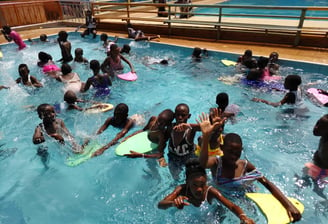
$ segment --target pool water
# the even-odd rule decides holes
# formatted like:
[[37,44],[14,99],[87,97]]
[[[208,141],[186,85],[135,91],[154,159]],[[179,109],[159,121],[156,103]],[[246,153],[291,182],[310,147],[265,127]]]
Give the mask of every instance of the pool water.
[[[240,0],[229,0],[216,4],[221,5],[232,5],[263,6],[299,6],[320,7],[320,6],[324,7],[328,5],[328,0],[322,0],[318,1],[314,0],[268,0],[264,1],[260,0],[252,0],[248,1]],[[300,16],[301,12],[298,10],[275,10],[253,9],[239,9],[227,8],[223,9],[223,13],[244,14],[271,15],[283,15],[296,16]],[[218,9],[208,8],[196,8],[194,12],[198,13],[218,14]],[[318,17],[323,16],[327,16],[327,12],[323,11],[307,11],[306,16]]]
[[[238,223],[238,219],[230,212],[214,204],[199,208],[189,206],[182,210],[173,209],[161,210],[157,209],[157,203],[179,183],[183,183],[183,174],[178,182],[173,180],[167,168],[160,168],[155,160],[133,159],[116,156],[114,152],[115,146],[109,149],[102,155],[75,167],[65,165],[69,145],[61,146],[55,142],[47,141],[50,155],[47,170],[36,153],[37,147],[31,142],[34,129],[41,121],[34,110],[28,109],[26,105],[62,102],[63,95],[62,84],[45,77],[36,65],[38,52],[43,50],[51,54],[56,61],[60,58],[59,46],[54,43],[39,43],[17,52],[17,45],[9,44],[0,46],[5,57],[0,61],[1,74],[0,84],[10,86],[10,90],[0,90],[1,105],[0,132],[0,223],[36,223],[54,224],[59,223],[202,223]],[[328,223],[326,201],[313,192],[310,186],[301,190],[295,186],[294,174],[301,174],[304,163],[311,161],[312,156],[318,145],[319,138],[312,135],[313,124],[324,114],[328,112],[326,108],[316,106],[305,98],[305,103],[310,112],[306,116],[284,115],[281,108],[274,108],[250,101],[252,97],[260,97],[277,102],[283,97],[283,93],[249,88],[239,84],[227,85],[217,80],[217,77],[235,75],[234,67],[226,67],[220,63],[221,59],[235,60],[239,55],[209,51],[209,56],[200,63],[192,62],[191,57],[192,48],[180,47],[151,42],[136,42],[121,38],[117,41],[120,46],[128,42],[132,48],[131,55],[126,57],[133,63],[139,77],[137,81],[133,82],[114,80],[111,95],[106,99],[96,100],[116,105],[123,102],[129,105],[130,115],[141,114],[147,120],[152,116],[167,108],[174,109],[178,103],[187,103],[190,107],[191,119],[192,124],[201,112],[206,112],[215,105],[215,98],[218,92],[228,92],[231,102],[240,106],[241,111],[235,124],[226,124],[225,133],[235,132],[242,136],[244,144],[243,158],[247,158],[287,195],[298,199],[306,206],[301,223]],[[57,114],[80,143],[86,136],[92,136],[108,117],[113,115],[113,111],[101,114],[88,114],[70,111]],[[282,75],[295,74],[301,75],[304,83],[322,80],[316,87],[328,89],[327,78],[328,66],[322,65],[280,60]],[[72,43],[72,53],[77,46],[83,48],[85,58],[103,61],[105,55],[98,37],[95,41],[89,38],[82,39],[77,33],[70,33],[68,38]],[[21,63],[28,63],[31,73],[44,83],[44,88],[32,91],[15,84],[14,80],[18,77],[17,67]],[[265,218],[253,203],[236,201],[256,223],[265,223]],[[108,143],[119,130],[111,127],[94,139],[101,144]],[[70,63],[84,82],[91,75],[91,71],[84,65]],[[164,58],[169,60],[169,66],[164,66],[156,64],[145,66],[145,62]],[[91,90],[80,97],[91,99],[92,94]],[[143,127],[138,125],[130,133]],[[264,192],[263,187],[259,186],[259,191]],[[57,38],[52,36],[51,41]],[[125,65],[126,72],[129,66]]]

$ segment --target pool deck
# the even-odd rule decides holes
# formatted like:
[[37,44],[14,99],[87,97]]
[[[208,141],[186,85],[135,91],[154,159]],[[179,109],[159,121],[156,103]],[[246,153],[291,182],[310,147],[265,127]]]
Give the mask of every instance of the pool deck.
[[[243,54],[246,49],[251,49],[254,56],[264,56],[268,57],[270,53],[274,51],[278,52],[281,59],[294,60],[315,63],[324,64],[328,65],[328,49],[324,48],[307,48],[284,46],[276,46],[260,44],[257,45],[253,43],[237,43],[225,41],[226,42],[212,42],[204,40],[192,40],[180,39],[165,37],[161,37],[159,41],[162,43],[177,45],[181,46],[206,48],[209,50],[221,51],[239,54]],[[39,29],[20,30],[19,33],[24,40],[30,38],[38,38],[41,34],[45,34],[49,35],[53,34],[57,34],[60,30],[64,30],[74,32],[77,28],[67,27],[45,28],[40,27]],[[127,38],[127,33],[116,33],[110,32],[103,30],[98,30],[98,35],[104,32],[111,36],[117,35],[122,38]],[[3,35],[0,35],[0,44],[7,43]]]

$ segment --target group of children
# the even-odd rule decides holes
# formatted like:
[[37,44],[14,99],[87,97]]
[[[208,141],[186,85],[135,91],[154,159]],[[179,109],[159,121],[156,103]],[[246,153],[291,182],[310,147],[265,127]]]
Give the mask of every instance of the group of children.
[[[228,109],[229,99],[227,93],[220,93],[217,97],[218,108],[211,108],[209,113],[204,113],[199,116],[196,124],[187,123],[191,116],[189,106],[183,103],[178,104],[173,112],[170,108],[164,110],[156,116],[152,116],[144,128],[124,138],[136,123],[129,115],[129,106],[123,103],[119,104],[115,107],[113,116],[108,118],[95,134],[99,135],[111,126],[121,129],[114,138],[95,152],[92,156],[99,156],[112,146],[142,131],[146,131],[150,141],[157,143],[158,147],[154,151],[145,154],[132,151],[124,156],[131,158],[157,158],[160,166],[168,166],[173,179],[178,180],[181,172],[185,170],[185,183],[176,187],[175,190],[158,203],[158,207],[162,209],[173,207],[180,209],[191,204],[198,207],[205,201],[212,203],[212,199],[217,199],[239,217],[242,223],[254,223],[241,209],[227,198],[232,195],[239,195],[250,191],[254,191],[252,181],[258,181],[268,189],[280,202],[286,209],[291,221],[295,222],[301,219],[301,214],[276,186],[265,177],[253,164],[246,160],[240,159],[243,147],[241,136],[235,133],[224,134],[225,121],[236,116],[239,110],[232,111]],[[62,57],[59,61],[63,63],[60,69],[56,67],[50,55],[44,52],[40,52],[38,66],[43,67],[48,66],[52,68],[46,74],[65,84],[64,100],[69,103],[69,109],[83,109],[77,106],[75,102],[83,102],[75,96],[79,92],[86,92],[92,85],[96,90],[96,96],[108,95],[112,84],[111,77],[115,77],[115,70],[122,70],[121,59],[130,66],[131,72],[135,72],[132,64],[121,54],[122,49],[117,46],[116,41],[109,41],[107,35],[102,35],[101,39],[107,52],[107,57],[102,64],[95,60],[90,60],[89,65],[94,74],[83,84],[77,74],[73,72],[68,62],[74,61],[82,63],[89,63],[83,56],[83,50],[77,47],[74,59],[71,53],[71,43],[67,40],[68,34],[64,31],[60,31],[57,40],[61,51]],[[35,129],[33,137],[33,144],[39,144],[44,143],[47,137],[55,139],[60,143],[70,142],[74,153],[83,153],[83,147],[89,143],[88,138],[81,146],[76,142],[61,119],[56,118],[55,106],[48,104],[42,104],[37,107],[37,112],[42,122]],[[305,174],[311,177],[314,182],[322,181],[328,174],[328,115],[324,115],[314,127],[313,134],[321,137],[318,149],[314,155],[313,162],[306,165]],[[298,104],[301,100],[298,88],[302,81],[299,75],[290,75],[285,78],[284,87],[290,91],[277,103],[253,97],[254,102],[262,102],[274,106],[286,104]],[[27,86],[42,87],[41,83],[33,76],[29,75],[29,70],[26,64],[21,64],[18,69],[20,77],[15,81]],[[269,68],[270,74],[276,74],[279,67],[276,63],[278,58],[278,53],[272,53],[265,67]],[[237,61],[252,70],[255,63],[251,52],[247,52]],[[13,31],[4,28],[3,33],[17,41],[20,45],[20,50],[24,48]],[[216,187],[207,186],[207,177],[205,169],[210,169]],[[201,52],[207,57],[207,51],[195,47],[193,57],[197,60],[201,58]],[[202,133],[197,145],[193,142],[198,130]],[[168,161],[165,160],[165,151],[168,147]],[[256,62],[259,67],[262,62]],[[131,50],[126,46],[126,51]],[[91,29],[88,33],[94,33]],[[0,89],[6,87],[0,85]],[[107,74],[100,74],[101,71]]]

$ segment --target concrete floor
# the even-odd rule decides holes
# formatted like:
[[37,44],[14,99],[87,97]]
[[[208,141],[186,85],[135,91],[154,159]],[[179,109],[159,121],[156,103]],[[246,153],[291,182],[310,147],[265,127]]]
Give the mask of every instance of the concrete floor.
[[[247,49],[252,49],[254,56],[268,56],[273,50],[279,53],[281,59],[295,60],[309,62],[313,63],[328,64],[328,49],[320,49],[306,48],[283,46],[274,46],[270,45],[266,46],[262,44],[257,45],[248,43],[242,43],[217,42],[212,42],[196,40],[176,39],[175,38],[161,37],[160,42],[170,44],[182,46],[207,48],[209,50],[214,50],[234,53],[241,54]],[[75,31],[76,28],[68,27],[44,28],[40,27],[39,29],[28,30],[24,30],[18,31],[23,39],[36,38],[43,33],[48,35],[53,34],[57,34],[61,30],[71,31]],[[98,30],[98,34],[105,32],[111,36],[119,35],[117,36],[127,38],[127,33],[114,33],[101,30]],[[7,43],[3,35],[0,35],[0,44]]]

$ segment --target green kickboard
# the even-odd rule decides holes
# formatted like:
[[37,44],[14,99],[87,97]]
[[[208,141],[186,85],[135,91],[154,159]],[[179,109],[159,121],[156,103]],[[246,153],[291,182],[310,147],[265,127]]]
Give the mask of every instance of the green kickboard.
[[[286,210],[280,202],[270,193],[246,193],[246,196],[255,202],[262,212],[266,217],[268,222],[268,224],[286,224],[291,223],[291,221],[288,215]],[[289,201],[291,201],[294,206],[299,210],[301,214],[304,212],[304,206],[301,202],[294,198],[288,197]]]
[[67,158],[65,163],[69,166],[76,166],[86,161],[91,158],[92,154],[96,151],[102,147],[102,146],[95,142],[89,144],[84,148],[84,152],[81,154],[76,154],[71,156]]
[[121,156],[122,156],[125,154],[129,154],[131,149],[132,150],[141,153],[146,153],[151,151],[156,148],[157,148],[158,145],[156,143],[152,143],[148,138],[147,136],[148,132],[146,131],[139,133],[129,138],[125,141],[119,144],[115,150],[116,155]]

